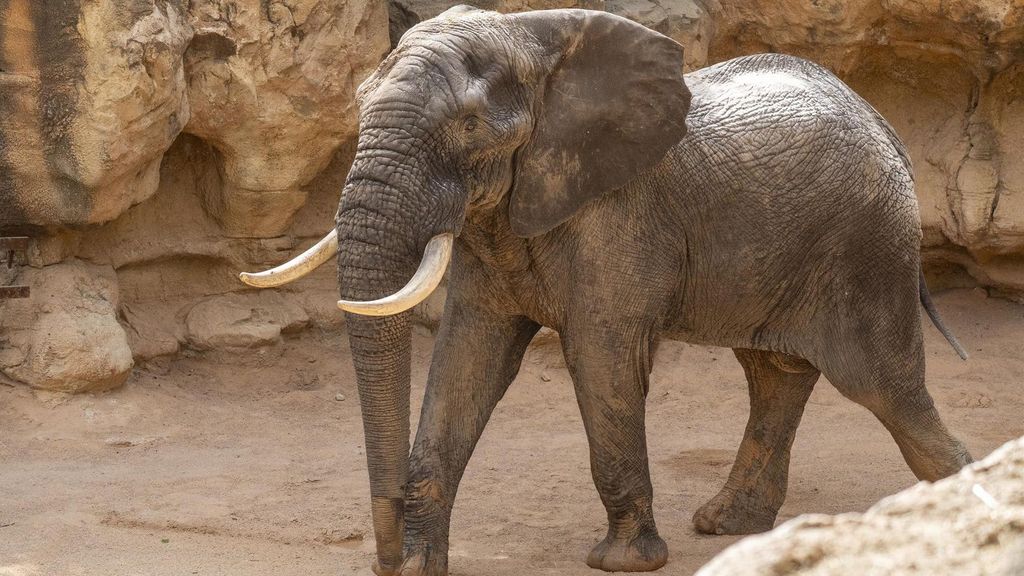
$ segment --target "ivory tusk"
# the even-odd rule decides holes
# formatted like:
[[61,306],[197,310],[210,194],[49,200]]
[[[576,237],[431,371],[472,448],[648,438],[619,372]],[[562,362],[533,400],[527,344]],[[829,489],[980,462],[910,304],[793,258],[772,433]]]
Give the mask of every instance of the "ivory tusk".
[[343,310],[357,314],[371,316],[387,316],[406,311],[424,300],[435,290],[442,280],[451,258],[454,235],[450,233],[444,233],[433,237],[425,248],[424,255],[416,272],[406,285],[396,293],[377,300],[363,302],[342,300],[338,300],[338,307]]
[[257,273],[240,273],[239,277],[242,282],[253,287],[266,288],[280,286],[298,279],[308,274],[334,256],[338,251],[337,231],[333,230],[321,240],[298,256],[287,262],[269,270]]

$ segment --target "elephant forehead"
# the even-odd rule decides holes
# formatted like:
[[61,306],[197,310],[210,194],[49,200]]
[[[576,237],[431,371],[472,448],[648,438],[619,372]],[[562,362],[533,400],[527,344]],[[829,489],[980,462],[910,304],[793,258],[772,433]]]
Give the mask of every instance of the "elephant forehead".
[[422,56],[410,56],[396,63],[386,74],[376,80],[370,89],[364,90],[360,99],[360,106],[362,114],[374,114],[401,111],[400,116],[409,121],[408,113],[434,118],[450,115],[456,110],[454,103],[456,94],[464,94],[468,88],[465,78],[458,74],[454,74],[447,68],[430,63]]
[[444,50],[426,48],[422,50],[410,49],[392,64],[387,72],[376,79],[371,88],[363,91],[361,101],[365,109],[370,110],[377,108],[376,104],[386,104],[401,102],[414,107],[425,115],[438,119],[458,114],[462,112],[479,113],[486,108],[492,91],[517,85],[517,76],[510,70],[510,66],[500,59],[490,59],[485,55],[465,53],[456,49]]

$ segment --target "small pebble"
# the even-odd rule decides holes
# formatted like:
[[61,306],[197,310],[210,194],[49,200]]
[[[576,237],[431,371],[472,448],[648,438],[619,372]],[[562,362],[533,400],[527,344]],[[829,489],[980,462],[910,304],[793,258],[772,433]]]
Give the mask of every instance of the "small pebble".
[[540,377],[543,382],[549,382],[551,381],[551,377],[546,373],[541,373]]
[[336,394],[334,398],[337,401],[342,401],[346,400],[346,396],[340,393],[338,394]]

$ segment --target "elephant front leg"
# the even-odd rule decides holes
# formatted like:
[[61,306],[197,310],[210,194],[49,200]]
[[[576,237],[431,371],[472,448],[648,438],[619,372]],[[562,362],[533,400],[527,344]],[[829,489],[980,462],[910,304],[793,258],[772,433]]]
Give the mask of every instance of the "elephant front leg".
[[785,498],[791,447],[806,403],[820,372],[804,359],[775,352],[735,349],[734,353],[744,369],[748,383],[750,398],[750,413],[744,436],[728,480],[720,493],[698,509],[693,518],[697,531],[710,534],[747,534],[761,532],[771,529]]
[[472,301],[454,305],[451,301],[437,336],[418,429],[411,455],[405,514],[406,527],[402,576],[423,575],[438,576],[447,574],[449,528],[452,508],[458,486],[468,461],[494,408],[517,373],[526,348],[540,326],[524,318],[499,315],[475,306]]
[[650,368],[651,339],[647,332],[638,330],[636,334],[621,334],[614,328],[602,329],[589,328],[569,331],[562,335],[566,358],[575,385],[577,397],[589,442],[592,477],[608,515],[608,535],[588,554],[587,563],[590,567],[610,571],[647,571],[659,569],[667,562],[667,546],[658,534],[653,515],[653,489],[650,481],[645,434],[645,404]]

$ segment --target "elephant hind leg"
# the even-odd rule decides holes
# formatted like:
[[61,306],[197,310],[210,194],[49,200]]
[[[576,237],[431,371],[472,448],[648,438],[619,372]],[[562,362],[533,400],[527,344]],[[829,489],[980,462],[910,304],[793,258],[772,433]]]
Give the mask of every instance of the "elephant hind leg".
[[735,348],[734,353],[744,369],[748,383],[750,398],[750,415],[736,459],[726,484],[717,495],[698,509],[693,518],[697,531],[710,534],[747,534],[765,531],[772,527],[786,494],[790,452],[804,408],[820,372],[806,360],[781,353]]
[[973,461],[965,446],[950,433],[942,422],[933,400],[925,386],[925,373],[923,343],[918,337],[904,353],[878,354],[855,370],[845,370],[835,374],[826,373],[830,380],[843,395],[868,408],[888,430],[898,445],[905,460],[918,479],[933,481],[952,475]]
[[927,391],[922,386],[911,394],[890,404],[884,409],[875,411],[875,415],[886,427],[897,443],[906,462],[919,480],[936,481],[956,473],[964,466],[974,461],[964,445],[946,429]]

